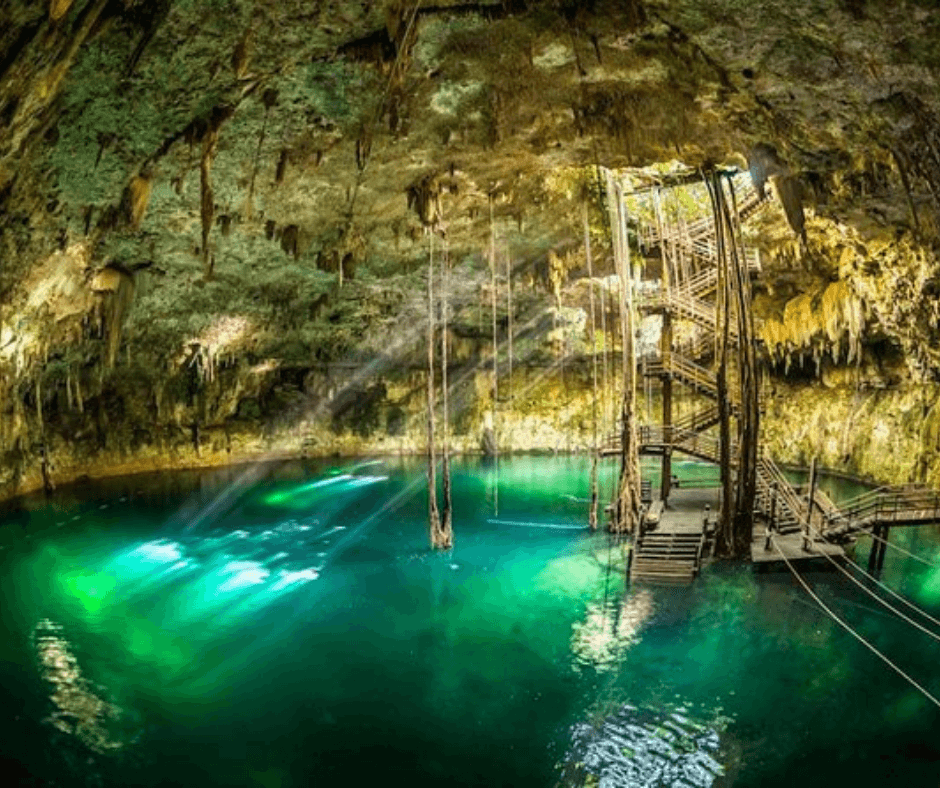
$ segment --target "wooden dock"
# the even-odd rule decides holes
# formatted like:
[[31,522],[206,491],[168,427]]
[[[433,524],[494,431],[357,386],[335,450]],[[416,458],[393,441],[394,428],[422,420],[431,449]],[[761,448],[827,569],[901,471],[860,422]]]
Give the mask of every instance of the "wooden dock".
[[772,543],[767,550],[766,529],[760,525],[755,525],[751,551],[751,558],[754,569],[759,572],[778,571],[789,571],[785,561],[781,557],[781,551],[795,570],[826,571],[834,569],[830,558],[840,562],[845,559],[845,552],[839,545],[817,540],[810,540],[808,550],[804,548],[804,536],[800,533],[774,534]]
[[684,585],[692,582],[700,570],[705,544],[705,506],[709,506],[709,513],[712,517],[717,501],[717,490],[713,488],[700,489],[674,489],[670,497],[668,506],[663,507],[661,501],[655,501],[650,508],[656,521],[646,523],[644,532],[635,545],[631,553],[629,573],[630,581],[636,583],[667,585]]

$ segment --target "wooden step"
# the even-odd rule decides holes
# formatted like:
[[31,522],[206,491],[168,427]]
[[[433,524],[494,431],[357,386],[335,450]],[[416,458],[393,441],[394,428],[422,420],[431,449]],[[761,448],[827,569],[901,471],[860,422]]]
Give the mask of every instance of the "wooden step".
[[699,538],[694,541],[682,542],[647,542],[641,545],[636,552],[647,552],[651,550],[660,551],[677,550],[686,551],[690,550],[694,551],[698,548]]
[[677,550],[677,551],[686,552],[690,551],[694,552],[698,549],[699,539],[694,542],[668,543],[664,542],[648,543],[641,545],[637,552],[645,553],[652,551],[659,552]]
[[644,575],[661,577],[666,576],[694,576],[695,572],[688,568],[678,567],[680,568],[650,567],[638,566],[631,571],[632,576]]
[[632,568],[632,573],[642,572],[663,574],[676,573],[680,574],[689,573],[695,574],[695,569],[694,564],[686,562],[680,562],[655,561],[651,562],[636,562]]
[[687,541],[698,541],[700,538],[700,534],[694,533],[654,532],[645,533],[642,538],[642,543],[646,543],[648,540]]
[[696,576],[692,575],[665,575],[643,574],[632,575],[631,580],[635,583],[648,583],[653,582],[665,585],[688,585],[694,582]]
[[692,582],[694,579],[694,573],[655,573],[639,571],[632,574],[632,579],[637,580],[657,580],[665,582]]
[[695,555],[698,549],[698,543],[680,546],[672,545],[673,546],[665,545],[646,546],[634,551],[638,555],[668,555],[672,554]]

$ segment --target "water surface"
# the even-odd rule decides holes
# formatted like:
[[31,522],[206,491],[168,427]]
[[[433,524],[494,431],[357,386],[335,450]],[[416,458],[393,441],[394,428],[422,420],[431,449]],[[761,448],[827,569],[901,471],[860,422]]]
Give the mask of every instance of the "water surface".
[[[294,786],[346,784],[474,785],[741,786],[940,784],[939,715],[923,698],[826,617],[787,574],[754,576],[746,567],[714,565],[690,588],[624,588],[622,546],[587,529],[588,462],[581,458],[517,457],[494,464],[462,460],[454,466],[455,549],[442,555],[428,551],[423,468],[412,462],[316,462],[117,480],[24,502],[0,521],[0,580],[6,636],[0,642],[0,689],[3,695],[1,750],[14,784],[72,786]],[[837,574],[806,575],[826,603],[936,694],[940,694],[940,644],[906,626]],[[888,550],[884,581],[940,615],[940,570]],[[940,562],[937,529],[898,529],[892,539],[926,560]],[[712,468],[677,463],[681,478],[708,478]],[[615,468],[602,467],[602,489],[610,491]]]

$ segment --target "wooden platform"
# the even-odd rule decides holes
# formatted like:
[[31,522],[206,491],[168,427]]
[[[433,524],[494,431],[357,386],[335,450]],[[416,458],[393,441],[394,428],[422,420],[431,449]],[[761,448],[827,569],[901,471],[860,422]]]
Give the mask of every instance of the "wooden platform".
[[[835,569],[826,555],[838,561],[845,560],[844,550],[840,546],[820,541],[811,541],[809,551],[803,549],[803,537],[801,533],[775,534],[774,541],[795,570],[827,571]],[[765,550],[766,532],[762,526],[755,526],[751,551],[752,565],[756,571],[789,571],[778,550],[771,545],[769,550]]]
[[630,581],[649,584],[681,585],[691,583],[699,572],[702,558],[705,504],[713,515],[717,500],[716,488],[701,489],[676,489],[671,493],[668,506],[664,507],[657,501],[657,522],[645,532],[632,551],[629,572]]

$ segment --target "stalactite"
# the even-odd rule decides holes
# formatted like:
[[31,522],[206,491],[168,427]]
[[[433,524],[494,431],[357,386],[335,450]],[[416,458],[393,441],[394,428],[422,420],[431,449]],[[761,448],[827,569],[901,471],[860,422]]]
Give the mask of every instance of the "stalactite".
[[107,364],[109,368],[114,366],[120,345],[124,322],[133,302],[135,291],[135,283],[132,275],[124,271],[117,271],[118,276],[116,286],[107,298],[104,320],[107,345]]
[[74,385],[75,395],[79,413],[84,413],[84,402],[81,389],[81,377],[80,374],[74,379]]
[[45,432],[45,425],[43,416],[42,401],[42,389],[41,384],[42,378],[41,371],[37,374],[35,383],[36,411],[38,426],[41,434]]
[[214,195],[211,180],[211,168],[217,148],[218,136],[218,126],[213,126],[207,131],[203,141],[203,149],[200,164],[200,187],[201,201],[200,206],[202,233],[202,256],[206,279],[212,277],[214,265],[214,258],[210,256],[209,241],[209,236],[214,215]]
[[257,171],[263,145],[266,135],[266,130],[269,118],[271,108],[277,104],[278,92],[275,88],[269,88],[263,92],[262,100],[264,105],[264,114],[254,158],[252,164],[252,169],[248,192],[245,209],[245,214],[246,218],[251,219],[253,214],[253,200]]
[[65,16],[72,4],[73,0],[50,0],[50,6],[49,11],[50,19],[55,23]]
[[138,230],[148,207],[154,175],[151,170],[147,169],[132,178],[122,198],[124,218],[133,230]]

